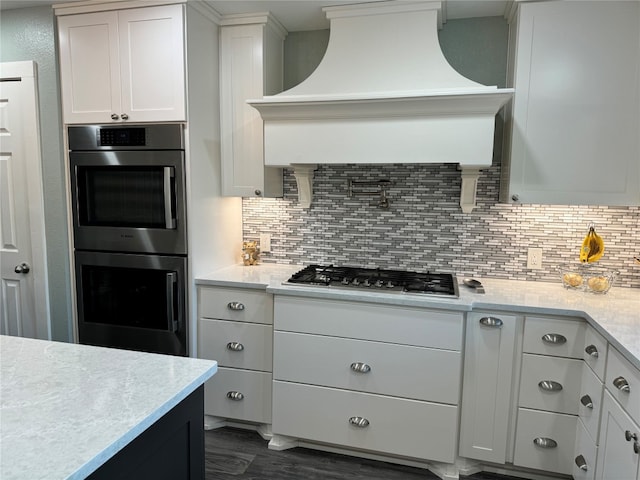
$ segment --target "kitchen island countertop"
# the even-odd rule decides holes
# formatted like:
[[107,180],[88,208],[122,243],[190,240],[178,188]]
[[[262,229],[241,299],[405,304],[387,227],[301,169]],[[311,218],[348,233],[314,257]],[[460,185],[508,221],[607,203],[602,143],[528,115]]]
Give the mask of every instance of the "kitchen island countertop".
[[395,305],[434,308],[462,311],[479,310],[514,312],[532,315],[558,315],[584,318],[633,364],[640,370],[640,289],[612,287],[607,294],[597,294],[581,291],[565,289],[561,283],[480,278],[485,288],[486,294],[479,294],[464,285],[459,285],[460,295],[458,299],[423,296],[412,294],[386,294],[375,291],[371,293],[358,289],[345,289],[326,287],[315,287],[283,284],[291,275],[301,269],[301,265],[282,265],[265,263],[257,266],[236,265],[218,270],[195,280],[198,285],[206,285],[265,289],[275,294],[362,301]]
[[87,477],[215,374],[218,364],[214,361],[16,337],[0,336],[0,476],[3,480],[20,479],[79,479]]

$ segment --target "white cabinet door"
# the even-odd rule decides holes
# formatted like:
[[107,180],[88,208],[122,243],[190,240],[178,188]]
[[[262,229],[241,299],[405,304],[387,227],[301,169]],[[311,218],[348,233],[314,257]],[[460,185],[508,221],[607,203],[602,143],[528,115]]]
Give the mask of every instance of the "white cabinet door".
[[636,1],[546,1],[548,2],[520,2],[516,51],[512,136],[509,192],[502,197],[506,200],[527,203],[586,205],[640,205],[640,145],[637,140],[640,120],[640,84],[637,73],[640,68],[640,3]]
[[149,8],[124,10],[119,12],[119,27],[122,92],[122,113],[129,116],[129,121],[143,122],[152,121],[186,121],[185,100],[185,74],[182,5],[168,5]]
[[596,479],[638,480],[640,459],[640,454],[634,451],[634,442],[640,445],[640,440],[635,440],[629,436],[635,435],[640,439],[640,428],[627,414],[605,389],[597,462]]
[[183,8],[180,4],[154,7],[63,16],[58,17],[63,113],[65,123],[98,123],[164,121],[186,121]]
[[58,18],[59,46],[63,115],[65,123],[112,123],[111,115],[120,112],[120,66],[118,44],[117,12],[112,11],[78,15],[62,16]]
[[509,418],[513,393],[513,368],[515,360],[515,341],[517,326],[516,316],[480,313],[468,313],[465,349],[465,360],[460,433],[460,456],[497,463],[504,465],[506,458]]
[[[226,25],[221,28],[220,58],[221,64],[220,90],[221,94],[221,140],[222,162],[222,190],[224,195],[250,197],[279,197],[283,195],[283,169],[264,166],[263,131],[263,121],[258,111],[249,105],[245,101],[282,92],[283,72],[283,33],[273,29],[265,16],[264,22],[259,23]],[[255,22],[250,17],[247,22]]]

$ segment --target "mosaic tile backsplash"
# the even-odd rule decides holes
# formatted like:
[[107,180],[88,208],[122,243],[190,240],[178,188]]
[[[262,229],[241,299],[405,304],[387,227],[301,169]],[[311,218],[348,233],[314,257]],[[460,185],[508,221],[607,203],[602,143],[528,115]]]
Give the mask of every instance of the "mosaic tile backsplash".
[[[579,248],[591,222],[605,242],[605,254],[597,265],[619,271],[615,286],[640,288],[640,265],[634,263],[633,256],[640,256],[640,207],[514,205],[498,203],[500,178],[499,165],[483,171],[478,185],[476,210],[469,214],[462,213],[459,206],[460,174],[455,165],[323,165],[315,172],[313,204],[307,210],[298,206],[296,182],[290,170],[284,172],[284,197],[276,199],[243,198],[243,234],[245,240],[257,240],[260,233],[271,233],[271,253],[261,253],[262,263],[308,264],[313,263],[449,272],[462,276],[490,277],[508,279],[560,282],[560,268],[578,264]],[[359,181],[389,179],[392,183],[388,190],[389,209],[378,207],[379,196],[348,198],[348,179]],[[535,270],[527,269],[527,250],[530,246],[543,248],[543,269]]]

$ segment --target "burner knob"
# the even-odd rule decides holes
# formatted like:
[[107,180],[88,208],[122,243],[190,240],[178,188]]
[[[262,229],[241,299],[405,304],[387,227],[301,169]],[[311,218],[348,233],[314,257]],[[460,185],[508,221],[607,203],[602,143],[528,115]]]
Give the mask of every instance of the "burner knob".
[[343,277],[342,281],[340,282],[344,285],[348,285],[350,283],[348,278],[347,277]]
[[384,286],[383,281],[381,280],[377,280],[375,283],[375,287],[380,288]]
[[371,285],[368,279],[365,279],[363,283],[362,282],[362,286],[366,287],[370,287]]
[[352,285],[357,286],[360,284],[360,283],[358,279],[359,278],[354,278],[352,282]]
[[393,288],[396,286],[390,281],[388,281],[386,285],[387,288]]

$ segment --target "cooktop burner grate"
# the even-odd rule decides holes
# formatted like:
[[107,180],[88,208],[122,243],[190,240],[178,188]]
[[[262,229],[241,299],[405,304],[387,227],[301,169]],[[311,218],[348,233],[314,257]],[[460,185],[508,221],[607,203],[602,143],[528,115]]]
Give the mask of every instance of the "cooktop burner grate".
[[426,273],[407,271],[330,265],[326,266],[316,265],[309,265],[291,276],[286,283],[291,284],[314,286],[322,286],[342,288],[356,288],[387,293],[410,293],[450,297],[458,297],[458,290],[455,275],[448,273]]

